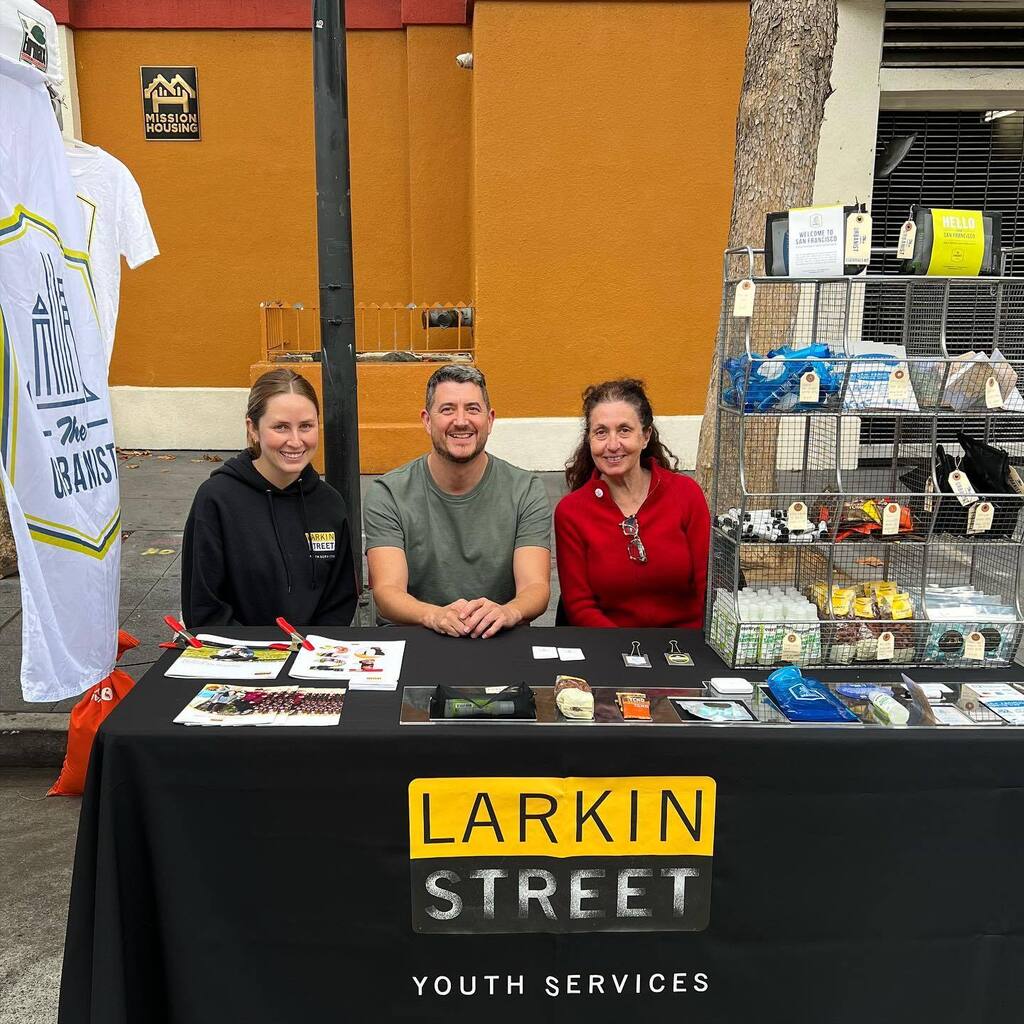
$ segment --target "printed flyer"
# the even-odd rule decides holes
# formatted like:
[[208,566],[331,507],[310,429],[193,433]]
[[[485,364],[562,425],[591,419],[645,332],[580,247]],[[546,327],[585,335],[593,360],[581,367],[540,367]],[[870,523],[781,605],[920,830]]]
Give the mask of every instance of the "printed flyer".
[[401,672],[405,641],[361,642],[346,639],[336,640],[314,635],[306,635],[315,648],[311,651],[300,649],[289,673],[291,677],[299,679],[333,680],[346,683],[350,690],[396,690]]
[[173,720],[177,724],[192,726],[327,726],[339,724],[346,690],[338,688],[303,689],[293,686],[263,687],[249,687],[219,683],[208,683]]
[[250,646],[241,642],[231,646],[217,647],[205,645],[199,648],[187,647],[165,674],[169,677],[180,678],[223,679],[276,679],[289,656],[289,651]]
[[845,232],[844,210],[841,205],[792,209],[789,213],[788,264],[790,277],[838,277],[844,274]]

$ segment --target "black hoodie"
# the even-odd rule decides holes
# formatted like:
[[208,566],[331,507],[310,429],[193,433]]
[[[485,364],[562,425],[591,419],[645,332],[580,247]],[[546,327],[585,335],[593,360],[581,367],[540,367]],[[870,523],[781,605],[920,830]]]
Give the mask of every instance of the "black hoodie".
[[282,491],[270,483],[255,469],[251,454],[242,453],[216,469],[198,490],[185,527],[182,555],[182,612],[188,628],[228,625],[267,626],[282,616],[295,626],[350,625],[356,604],[356,585],[346,508],[341,495],[321,480],[311,465],[305,468],[298,480]]

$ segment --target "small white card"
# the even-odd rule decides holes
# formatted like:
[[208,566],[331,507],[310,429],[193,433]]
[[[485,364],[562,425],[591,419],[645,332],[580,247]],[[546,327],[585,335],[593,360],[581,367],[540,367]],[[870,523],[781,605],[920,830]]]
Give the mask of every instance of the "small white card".
[[800,657],[802,644],[800,634],[794,632],[790,632],[784,635],[781,651],[781,659],[794,659]]
[[919,683],[919,685],[929,701],[942,701],[945,695],[953,692],[952,688],[942,683]]
[[799,402],[802,404],[818,404],[820,397],[820,380],[817,374],[813,371],[808,371],[801,376],[799,388]]
[[944,704],[938,704],[931,707],[937,725],[947,725],[962,726],[975,724],[971,718],[970,718],[957,708],[952,705]]
[[898,535],[899,531],[901,512],[901,508],[899,504],[894,502],[889,502],[884,508],[882,518],[882,536]]
[[887,398],[894,401],[901,401],[909,398],[910,388],[909,379],[907,371],[902,368],[896,368],[889,375],[887,386]]
[[987,532],[992,528],[994,512],[992,504],[988,502],[980,502],[970,506],[968,512],[968,523],[967,532],[972,535]]
[[1000,390],[998,381],[995,376],[989,376],[986,381],[985,390],[985,403],[987,408],[992,409],[1000,409],[1004,407],[1004,400]]
[[981,633],[975,631],[969,634],[966,638],[964,652],[963,656],[965,660],[974,660],[983,661],[985,657],[985,643],[984,638]]
[[648,655],[642,654],[636,655],[622,653],[623,663],[628,667],[639,668],[652,668]]
[[787,528],[791,531],[804,531],[809,528],[809,524],[807,506],[802,502],[798,501],[792,503],[787,510]]
[[916,225],[913,220],[908,220],[903,224],[901,228],[897,250],[897,258],[902,259],[909,259],[913,256],[917,230]]
[[948,481],[953,492],[957,497],[961,505],[966,507],[979,499],[966,473],[960,470],[955,470],[948,475]]
[[581,648],[564,648],[558,647],[557,653],[560,660],[565,661],[585,660],[585,656]]
[[846,232],[845,261],[850,264],[867,266],[870,262],[872,225],[870,214],[859,212],[850,216],[847,221]]
[[877,644],[876,660],[891,660],[894,656],[894,636],[892,632],[886,631],[880,634]]
[[733,316],[739,318],[748,318],[752,317],[754,305],[755,285],[750,279],[745,279],[737,285],[734,299]]
[[557,647],[533,646],[532,649],[534,659],[555,659],[559,656]]

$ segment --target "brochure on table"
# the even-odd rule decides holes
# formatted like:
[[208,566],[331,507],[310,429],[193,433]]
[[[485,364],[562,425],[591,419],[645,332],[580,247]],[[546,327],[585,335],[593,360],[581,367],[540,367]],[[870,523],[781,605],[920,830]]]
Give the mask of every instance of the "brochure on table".
[[370,642],[347,639],[334,639],[308,634],[306,638],[313,646],[313,650],[300,649],[289,672],[290,676],[297,679],[307,679],[344,684],[351,690],[390,691],[396,690],[401,673],[405,641],[386,641]]
[[182,651],[178,658],[166,672],[167,677],[227,680],[274,680],[279,675],[290,654],[288,649],[280,650],[272,649],[263,642],[224,639],[225,646],[214,646],[206,644],[198,648],[189,647]]
[[293,686],[254,687],[212,682],[206,684],[174,719],[174,723],[190,726],[234,727],[239,726],[327,726],[339,724],[346,690],[335,687],[302,688]]

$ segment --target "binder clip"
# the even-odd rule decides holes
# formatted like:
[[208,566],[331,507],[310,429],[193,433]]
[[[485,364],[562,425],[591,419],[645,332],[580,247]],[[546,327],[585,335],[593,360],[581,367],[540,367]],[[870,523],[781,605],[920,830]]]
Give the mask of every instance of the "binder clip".
[[692,667],[694,663],[691,655],[680,650],[677,641],[674,639],[669,641],[669,649],[664,653],[664,657],[669,666],[680,667]]
[[629,653],[622,653],[622,658],[626,667],[637,668],[651,668],[651,662],[647,655],[642,652],[639,641],[633,641],[631,645],[631,649]]

